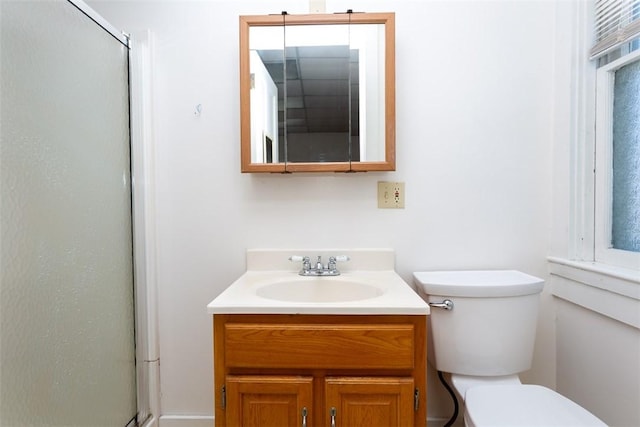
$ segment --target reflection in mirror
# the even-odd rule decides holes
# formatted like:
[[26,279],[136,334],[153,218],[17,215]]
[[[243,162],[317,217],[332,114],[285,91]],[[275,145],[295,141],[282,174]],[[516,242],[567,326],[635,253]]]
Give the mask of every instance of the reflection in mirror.
[[278,163],[285,158],[284,151],[284,136],[281,132],[285,129],[279,126],[279,114],[284,111],[283,61],[284,53],[284,32],[283,27],[272,26],[272,27],[251,27],[249,48],[250,60],[250,75],[251,159],[251,163]]
[[291,25],[286,27],[285,45],[286,57],[286,83],[285,122],[287,157],[287,162],[347,162],[356,159],[350,155],[350,125],[352,121],[350,105],[350,70],[349,25],[334,25],[312,26]]
[[[243,171],[304,171],[395,170],[395,101],[393,35],[393,14],[353,14],[357,19],[343,15],[319,15],[251,17],[241,17],[241,118]],[[247,47],[249,61],[248,84],[245,80],[243,46]],[[243,18],[247,40],[243,40]]]

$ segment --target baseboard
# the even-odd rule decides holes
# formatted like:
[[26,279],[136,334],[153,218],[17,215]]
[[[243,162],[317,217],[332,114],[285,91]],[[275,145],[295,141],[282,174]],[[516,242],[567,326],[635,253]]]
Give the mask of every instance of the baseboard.
[[434,418],[428,417],[427,420],[427,427],[443,427],[448,421],[448,419],[442,418]]
[[[159,420],[159,427],[210,427],[214,426],[214,417],[210,416],[199,416],[177,415],[162,415]],[[427,423],[427,427],[440,427],[445,425],[448,419],[436,418],[428,418]]]
[[162,415],[159,420],[159,427],[214,427],[214,416],[200,416],[178,415]]
[[159,426],[158,422],[159,422],[157,418],[154,416],[149,416],[148,419],[143,422],[140,423],[141,427],[157,427]]

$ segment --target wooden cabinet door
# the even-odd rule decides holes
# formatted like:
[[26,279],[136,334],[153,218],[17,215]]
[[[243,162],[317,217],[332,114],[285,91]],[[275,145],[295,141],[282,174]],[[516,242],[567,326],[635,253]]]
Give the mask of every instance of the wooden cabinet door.
[[404,426],[414,426],[414,381],[412,377],[390,377],[386,378],[364,377],[342,377],[338,378],[325,378],[325,405],[326,417],[331,421],[326,425],[332,425],[331,420],[332,414],[335,418],[335,427],[383,426],[387,427]]
[[[265,376],[247,375],[245,376],[227,376],[226,381],[227,406],[226,413],[226,425],[230,427],[299,427],[305,425],[306,420],[310,420],[312,415],[312,409],[313,377],[283,376]],[[312,423],[308,421],[307,426]]]

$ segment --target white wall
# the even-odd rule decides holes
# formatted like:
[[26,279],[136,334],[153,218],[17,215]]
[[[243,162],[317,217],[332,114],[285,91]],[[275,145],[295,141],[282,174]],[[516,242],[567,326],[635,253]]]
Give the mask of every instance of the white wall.
[[[551,204],[551,164],[555,3],[536,1],[327,1],[327,11],[396,11],[397,171],[392,173],[296,175],[253,175],[240,173],[238,57],[238,14],[307,13],[307,1],[228,0],[139,2],[133,1],[90,1],[91,5],[114,25],[128,31],[150,29],[155,37],[154,101],[158,279],[162,414],[212,415],[211,321],[204,306],[244,271],[246,248],[275,247],[391,247],[397,251],[397,271],[409,282],[413,271],[430,269],[513,268],[546,278]],[[553,387],[555,381],[553,324],[550,297],[545,293],[534,366],[524,379]],[[379,210],[376,206],[377,180],[406,181],[406,210]],[[430,417],[448,417],[449,405],[431,371],[429,410]],[[194,115],[195,105],[202,104],[202,115]]]
[[580,153],[579,146],[588,147],[594,131],[593,119],[595,65],[589,62],[587,57],[592,38],[593,2],[560,2],[557,10],[558,22],[563,22],[564,29],[556,43],[556,73],[554,141],[552,171],[553,180],[551,237],[549,253],[554,257],[549,267],[553,275],[547,286],[557,298],[552,302],[556,328],[556,376],[557,390],[588,409],[609,425],[624,427],[640,425],[640,276],[638,272],[600,266],[587,262],[571,262],[566,259],[588,259],[593,249],[593,237],[588,230],[593,214],[592,207],[580,201],[582,193],[589,195],[589,189],[573,189],[576,183],[592,181],[592,150],[585,149]]
[[625,324],[576,304],[559,299],[557,303],[558,316],[557,321],[557,353],[558,375],[557,381],[558,391],[592,411],[610,426],[618,426],[623,427],[640,425],[640,373],[638,369],[640,358],[640,330],[636,327]]

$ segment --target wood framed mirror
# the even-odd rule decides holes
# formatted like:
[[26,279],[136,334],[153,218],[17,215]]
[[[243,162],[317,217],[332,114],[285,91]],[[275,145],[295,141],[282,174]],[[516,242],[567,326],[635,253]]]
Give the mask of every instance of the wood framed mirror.
[[357,13],[290,15],[284,13],[280,15],[240,16],[241,172],[328,172],[395,171],[395,13]]

